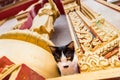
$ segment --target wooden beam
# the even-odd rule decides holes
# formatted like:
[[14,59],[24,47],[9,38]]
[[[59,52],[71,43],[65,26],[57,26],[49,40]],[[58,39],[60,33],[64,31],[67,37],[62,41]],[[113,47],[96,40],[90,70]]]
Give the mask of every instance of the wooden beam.
[[120,11],[120,7],[117,5],[110,3],[107,2],[103,0],[94,0],[96,1],[109,7],[115,10]]

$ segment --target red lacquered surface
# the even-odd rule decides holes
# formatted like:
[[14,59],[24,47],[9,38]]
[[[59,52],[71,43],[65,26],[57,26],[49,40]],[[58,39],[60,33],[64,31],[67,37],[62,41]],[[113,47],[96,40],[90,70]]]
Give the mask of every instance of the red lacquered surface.
[[23,10],[27,9],[30,5],[38,1],[39,0],[25,0],[25,1],[20,3],[17,5],[13,5],[8,8],[0,10],[0,20],[1,20],[8,17],[16,15],[16,14],[22,10]]
[[40,8],[42,8],[42,4],[40,3],[36,4],[30,11],[30,13],[33,19],[35,16],[36,16]]
[[32,22],[33,20],[31,14],[30,16],[30,12],[29,14],[28,12],[27,19],[20,28],[21,29],[19,30],[28,29],[32,26]]
[[[25,0],[24,2],[20,3],[17,5],[13,5],[8,8],[4,9],[1,9],[0,12],[0,20],[1,20],[8,17],[13,16],[20,12],[21,10],[25,10],[31,5],[36,2],[38,2],[38,0]],[[64,10],[62,5],[61,0],[53,0],[58,8],[61,14],[64,14]],[[42,0],[42,4],[41,2],[40,6],[42,6],[47,2],[49,1],[47,0]],[[38,8],[39,5],[35,5],[38,7],[35,7],[35,9],[38,9],[39,7]],[[36,10],[36,11],[37,11],[38,10]]]
[[18,29],[24,30],[22,29],[31,29],[29,28],[33,25],[32,24],[34,18],[37,14],[39,10],[39,9],[43,7],[42,4],[43,3],[39,3],[37,4],[31,8],[28,12],[27,19],[23,24],[24,25],[20,25],[22,26]]
[[[1,74],[3,70],[7,67],[13,64],[15,64],[6,57],[4,55],[1,59],[0,57],[0,72]],[[9,80],[10,75],[8,75],[2,80]]]
[[6,66],[11,66],[9,65],[15,64],[6,57],[4,55],[1,59],[0,57],[0,74]]
[[44,80],[46,79],[34,71],[24,64],[23,65],[22,63],[21,68],[16,78],[16,80]]
[[64,14],[64,11],[63,6],[61,2],[61,0],[53,0],[55,3],[61,14]]

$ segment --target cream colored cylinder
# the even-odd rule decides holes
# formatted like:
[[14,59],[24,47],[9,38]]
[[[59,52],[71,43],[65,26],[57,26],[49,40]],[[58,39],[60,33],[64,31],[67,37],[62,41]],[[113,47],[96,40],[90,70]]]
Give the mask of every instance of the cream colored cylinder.
[[51,78],[59,76],[56,64],[56,62],[55,62],[53,57],[49,52],[42,48],[31,43],[30,43],[23,41],[19,40],[7,39],[0,39],[0,57],[5,56],[7,57],[12,61],[17,64],[21,64],[23,63],[25,64],[35,71],[41,75],[46,78]]

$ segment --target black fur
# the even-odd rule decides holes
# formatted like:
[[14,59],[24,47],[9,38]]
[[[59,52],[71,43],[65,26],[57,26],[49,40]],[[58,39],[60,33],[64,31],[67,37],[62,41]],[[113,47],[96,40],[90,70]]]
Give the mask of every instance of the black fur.
[[60,62],[61,57],[62,55],[62,51],[65,56],[66,56],[67,60],[68,60],[72,61],[74,57],[74,46],[73,41],[68,44],[63,46],[55,47],[57,46],[50,46],[50,48],[54,57],[56,62]]

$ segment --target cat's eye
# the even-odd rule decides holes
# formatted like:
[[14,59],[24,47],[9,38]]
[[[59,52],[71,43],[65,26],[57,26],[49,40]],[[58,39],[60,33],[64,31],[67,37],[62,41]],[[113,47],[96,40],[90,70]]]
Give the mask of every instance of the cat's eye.
[[70,60],[71,58],[72,57],[67,57],[67,60]]
[[57,62],[60,62],[62,60],[58,59],[57,58]]

